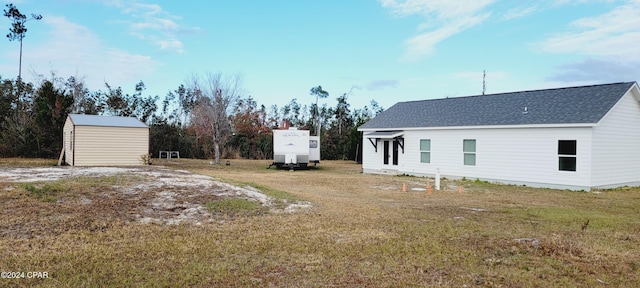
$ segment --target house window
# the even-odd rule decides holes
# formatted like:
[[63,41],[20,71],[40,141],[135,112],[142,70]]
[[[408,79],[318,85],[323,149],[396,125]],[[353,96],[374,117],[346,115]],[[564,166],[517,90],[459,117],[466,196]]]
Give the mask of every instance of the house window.
[[431,144],[430,139],[421,139],[420,142],[420,162],[423,163],[430,163],[430,156]]
[[576,171],[577,140],[559,140],[558,143],[559,168],[560,171]]
[[463,143],[464,165],[473,166],[477,165],[476,164],[476,140],[474,139],[465,139],[464,138]]

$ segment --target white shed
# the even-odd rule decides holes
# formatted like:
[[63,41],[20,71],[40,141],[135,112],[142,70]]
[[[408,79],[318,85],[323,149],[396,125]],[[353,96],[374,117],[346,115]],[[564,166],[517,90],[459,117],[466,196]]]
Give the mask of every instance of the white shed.
[[439,171],[443,177],[477,179],[512,184],[588,191],[594,187],[607,188],[640,185],[640,95],[640,91],[636,82],[609,84],[428,100],[397,103],[357,129],[363,132],[363,172],[370,173],[404,174],[422,176],[433,176]]
[[67,118],[63,129],[64,153],[66,163],[73,166],[120,166],[143,165],[143,155],[149,155],[149,127],[144,123],[133,117],[102,116],[92,115],[70,114]]

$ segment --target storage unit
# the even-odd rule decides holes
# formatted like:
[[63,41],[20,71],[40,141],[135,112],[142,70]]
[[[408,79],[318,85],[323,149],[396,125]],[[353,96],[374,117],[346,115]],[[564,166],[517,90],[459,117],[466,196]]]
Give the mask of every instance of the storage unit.
[[63,131],[65,163],[74,166],[119,166],[144,165],[144,159],[149,156],[149,127],[144,123],[133,117],[106,116],[71,114],[67,117]]

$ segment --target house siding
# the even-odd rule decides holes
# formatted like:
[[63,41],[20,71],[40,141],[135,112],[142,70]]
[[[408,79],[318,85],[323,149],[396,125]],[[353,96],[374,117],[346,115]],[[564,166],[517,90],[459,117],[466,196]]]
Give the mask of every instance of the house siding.
[[638,90],[630,90],[609,112],[598,124],[593,130],[594,137],[592,186],[597,187],[614,187],[624,185],[636,186],[640,184],[640,94],[634,97],[633,93],[638,93]]
[[[434,176],[439,169],[442,177],[479,179],[488,181],[542,187],[564,188],[578,190],[589,190],[591,171],[591,127],[573,128],[491,128],[443,130],[439,129],[410,130],[404,132],[404,154],[400,152],[396,173],[420,176]],[[577,140],[577,168],[575,172],[558,171],[558,140]],[[364,142],[363,173],[378,173],[382,166],[382,145],[378,143],[378,153],[374,151],[373,147],[365,135]],[[476,166],[466,166],[463,162],[463,139],[476,139]],[[419,139],[431,139],[431,163],[420,163]]]
[[[378,153],[372,143],[365,136],[363,139],[363,143],[362,145],[363,149],[362,162],[363,168],[363,172],[367,173],[371,173],[380,172],[382,169],[382,145],[381,141],[377,141],[378,149]],[[375,143],[376,143],[376,139],[370,139]]]
[[141,156],[149,153],[149,128],[115,127],[83,126],[75,126],[75,151],[73,151],[74,163],[75,166],[109,166],[132,165],[141,165],[142,161]]

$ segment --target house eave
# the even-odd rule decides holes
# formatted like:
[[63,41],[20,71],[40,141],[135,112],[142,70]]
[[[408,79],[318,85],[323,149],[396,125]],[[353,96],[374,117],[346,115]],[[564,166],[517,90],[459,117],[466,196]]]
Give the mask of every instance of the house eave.
[[383,131],[392,131],[399,130],[403,131],[432,130],[458,130],[481,129],[520,129],[527,128],[525,129],[534,128],[588,128],[592,127],[597,126],[597,123],[563,123],[561,124],[538,124],[516,125],[492,125],[470,126],[452,126],[430,127],[404,127],[382,128],[358,128],[358,131],[362,132]]
[[638,102],[640,102],[640,88],[639,88],[637,83],[634,83],[634,84],[629,90],[627,93],[631,93]]

